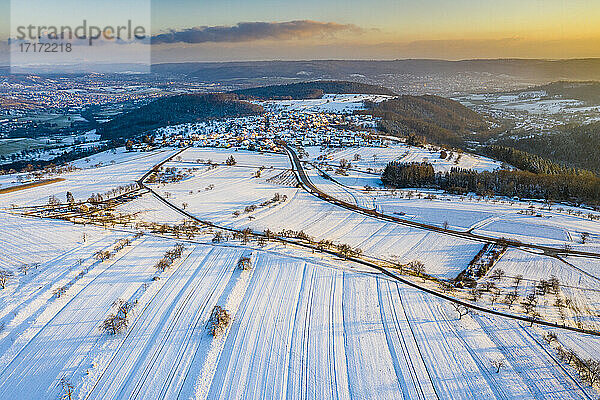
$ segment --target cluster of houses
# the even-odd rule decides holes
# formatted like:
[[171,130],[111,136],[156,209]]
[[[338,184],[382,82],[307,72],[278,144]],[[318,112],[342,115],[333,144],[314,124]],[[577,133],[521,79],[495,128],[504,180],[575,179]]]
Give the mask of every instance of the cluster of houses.
[[213,147],[228,148],[233,147],[251,150],[281,152],[281,141],[291,145],[302,146],[348,147],[361,146],[382,146],[382,140],[371,134],[376,123],[375,119],[370,115],[346,115],[323,113],[307,113],[291,111],[285,111],[278,113],[268,113],[264,115],[176,125],[157,129],[154,136],[154,145],[184,147],[188,146],[201,147]]

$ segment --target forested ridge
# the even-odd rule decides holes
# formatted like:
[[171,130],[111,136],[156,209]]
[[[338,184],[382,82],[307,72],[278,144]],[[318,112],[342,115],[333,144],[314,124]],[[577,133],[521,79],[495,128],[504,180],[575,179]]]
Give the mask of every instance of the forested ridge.
[[275,85],[237,90],[233,92],[242,99],[275,100],[296,99],[300,100],[305,99],[317,99],[322,98],[324,94],[376,94],[393,96],[396,95],[393,91],[384,87],[380,86],[347,81],[314,81],[280,85]]
[[600,122],[589,123],[591,124],[579,125],[571,124],[560,127],[556,132],[524,138],[514,139],[502,139],[497,144],[507,147],[511,147],[523,151],[537,155],[572,168],[585,169],[592,171],[598,175],[600,172],[600,158],[598,155],[600,148]]
[[388,134],[401,137],[412,137],[415,142],[442,144],[460,147],[464,145],[466,140],[472,139],[473,133],[488,133],[488,122],[483,116],[455,101],[442,97],[431,95],[416,96],[404,95],[378,103],[366,102],[367,111],[363,112],[381,118],[378,129]]
[[553,175],[558,174],[589,175],[595,175],[592,171],[566,166],[536,155],[510,147],[495,145],[484,147],[481,151],[482,154],[503,162],[522,170],[536,173],[549,174]]
[[559,81],[532,88],[527,90],[544,90],[549,98],[554,98],[558,96],[567,99],[574,99],[583,101],[592,105],[597,105],[600,101],[600,82],[594,81]]
[[101,124],[98,129],[98,133],[105,139],[126,138],[137,136],[149,130],[165,126],[212,119],[241,117],[260,114],[265,111],[261,106],[239,100],[238,96],[233,94],[214,93],[210,94],[187,94],[159,99],[137,109],[121,115],[108,122]]

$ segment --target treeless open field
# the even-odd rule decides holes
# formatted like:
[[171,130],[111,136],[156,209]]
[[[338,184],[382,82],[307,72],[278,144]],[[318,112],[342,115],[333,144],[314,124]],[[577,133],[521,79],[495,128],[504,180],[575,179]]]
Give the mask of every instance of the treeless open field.
[[2,189],[0,189],[0,194],[10,193],[35,187],[45,186],[53,183],[60,182],[66,180],[63,178],[55,178],[51,179],[48,179],[24,184],[10,187]]

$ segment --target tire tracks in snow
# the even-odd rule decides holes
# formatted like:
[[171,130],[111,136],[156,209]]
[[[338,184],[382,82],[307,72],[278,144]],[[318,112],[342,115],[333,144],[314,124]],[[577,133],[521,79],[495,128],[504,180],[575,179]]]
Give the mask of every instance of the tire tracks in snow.
[[76,299],[79,294],[92,284],[101,276],[126,256],[136,247],[140,244],[135,246],[131,246],[128,251],[123,254],[118,258],[113,260],[101,271],[90,281],[84,286],[67,301],[50,319],[39,328],[37,333],[26,342],[17,353],[5,367],[0,372],[0,376],[2,376],[10,366],[28,347],[44,330],[48,326]]

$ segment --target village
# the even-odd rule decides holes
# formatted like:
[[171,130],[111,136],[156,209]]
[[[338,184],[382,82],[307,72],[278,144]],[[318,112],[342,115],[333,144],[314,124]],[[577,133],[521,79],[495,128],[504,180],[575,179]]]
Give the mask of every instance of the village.
[[[383,147],[383,140],[373,135],[372,129],[376,124],[376,120],[371,115],[346,115],[323,113],[307,113],[291,111],[284,111],[279,113],[272,112],[259,116],[185,124],[156,129],[154,137],[154,145],[164,147],[202,147],[235,148],[258,151],[282,152],[281,141],[297,146],[356,147]],[[139,143],[131,148],[140,150],[149,147]]]

